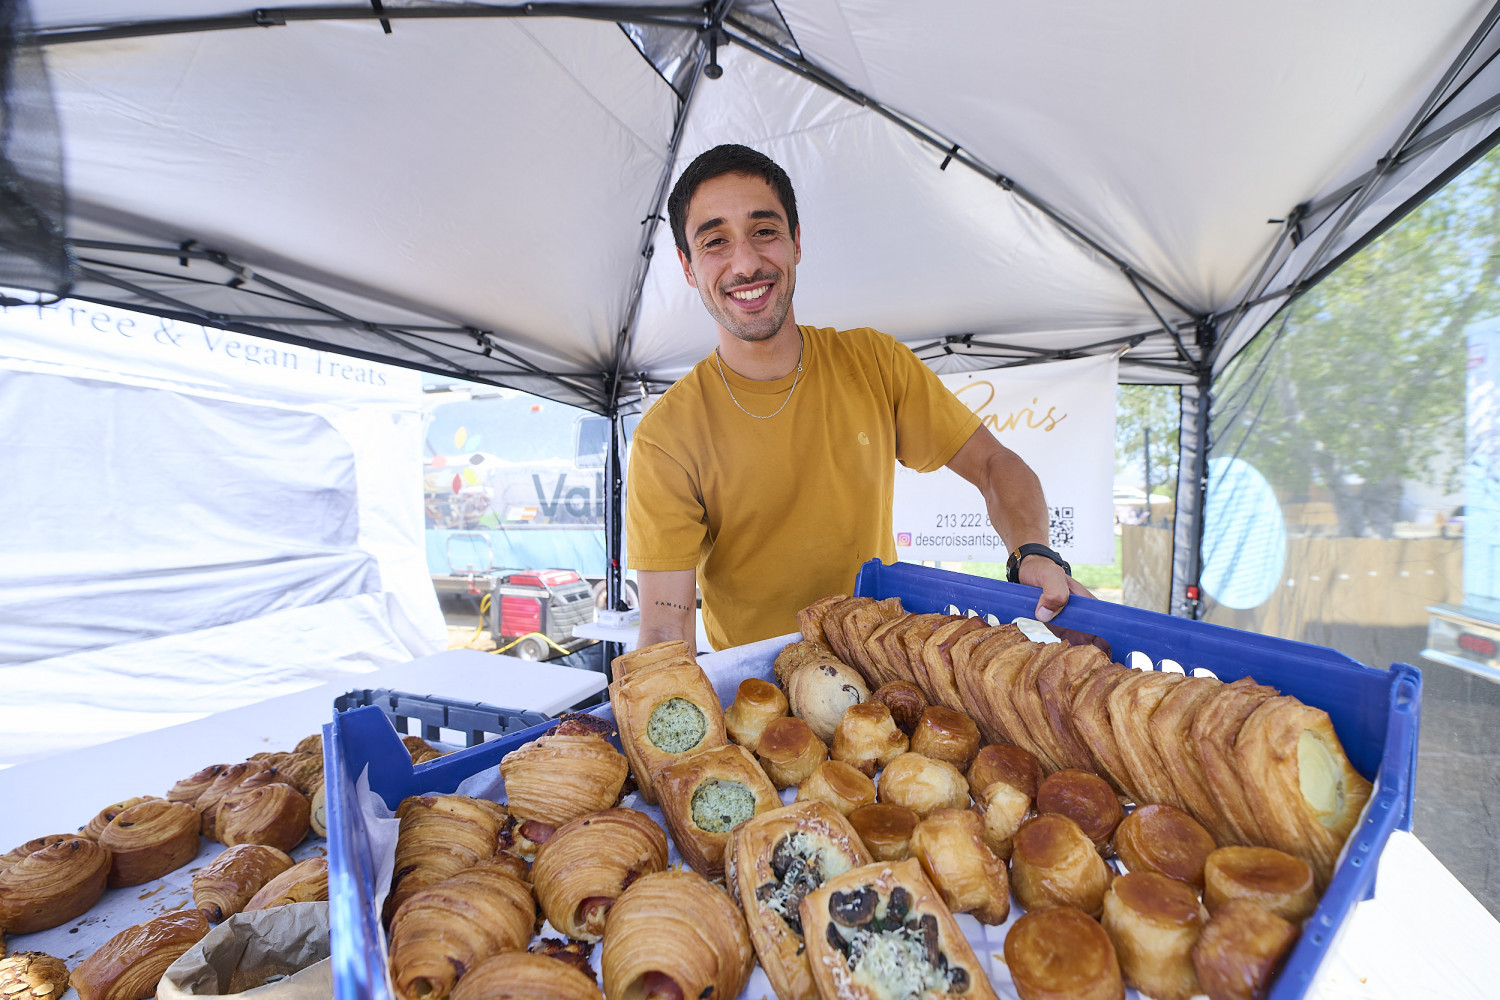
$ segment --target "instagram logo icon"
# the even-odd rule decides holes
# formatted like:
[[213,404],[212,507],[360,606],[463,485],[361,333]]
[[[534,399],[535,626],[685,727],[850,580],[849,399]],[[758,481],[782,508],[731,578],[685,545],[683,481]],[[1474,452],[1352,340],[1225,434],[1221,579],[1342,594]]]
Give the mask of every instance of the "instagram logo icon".
[[897,533],[896,542],[897,546],[910,547],[912,544],[912,535],[908,532]]

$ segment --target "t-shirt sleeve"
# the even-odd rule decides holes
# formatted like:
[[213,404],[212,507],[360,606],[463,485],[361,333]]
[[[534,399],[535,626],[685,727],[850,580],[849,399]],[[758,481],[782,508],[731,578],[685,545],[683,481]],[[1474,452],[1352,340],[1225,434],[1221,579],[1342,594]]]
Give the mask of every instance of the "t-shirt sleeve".
[[918,472],[929,472],[946,465],[981,424],[980,418],[958,399],[950,389],[905,345],[891,338],[891,377],[897,438],[897,459],[904,465]]
[[652,437],[642,435],[639,428],[631,449],[627,481],[625,538],[628,567],[636,570],[663,571],[693,569],[697,567],[707,528],[703,504],[687,470]]

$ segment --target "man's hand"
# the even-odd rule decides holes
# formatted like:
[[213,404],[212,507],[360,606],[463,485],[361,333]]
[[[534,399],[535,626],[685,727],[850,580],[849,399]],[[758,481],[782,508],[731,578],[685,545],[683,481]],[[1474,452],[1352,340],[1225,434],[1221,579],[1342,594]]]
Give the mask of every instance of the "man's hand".
[[637,573],[641,618],[637,648],[672,640],[683,640],[696,651],[696,569],[677,571],[641,571]]
[[1041,588],[1042,592],[1035,613],[1036,620],[1047,623],[1065,607],[1070,595],[1094,596],[1086,587],[1066,574],[1058,564],[1042,555],[1029,555],[1022,560],[1018,569],[1019,582]]

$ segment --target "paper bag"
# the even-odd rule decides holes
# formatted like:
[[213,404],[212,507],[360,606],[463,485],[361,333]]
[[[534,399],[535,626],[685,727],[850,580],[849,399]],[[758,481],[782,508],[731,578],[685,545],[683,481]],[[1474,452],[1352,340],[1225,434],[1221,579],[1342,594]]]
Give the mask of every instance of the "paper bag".
[[169,967],[158,987],[157,1000],[184,1000],[197,997],[241,996],[251,1000],[327,1000],[332,994],[328,902],[310,902],[289,904],[230,916]]

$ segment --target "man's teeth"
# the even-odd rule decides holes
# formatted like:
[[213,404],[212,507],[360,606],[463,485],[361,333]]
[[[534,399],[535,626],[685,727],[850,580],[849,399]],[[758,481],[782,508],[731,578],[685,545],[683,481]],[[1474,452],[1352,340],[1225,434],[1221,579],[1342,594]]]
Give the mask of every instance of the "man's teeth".
[[764,292],[768,290],[769,286],[764,286],[754,290],[748,291],[730,292],[731,296],[742,301],[749,301],[759,298]]

